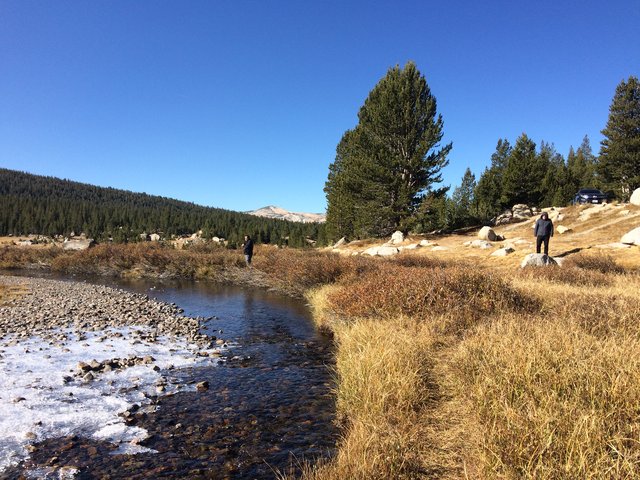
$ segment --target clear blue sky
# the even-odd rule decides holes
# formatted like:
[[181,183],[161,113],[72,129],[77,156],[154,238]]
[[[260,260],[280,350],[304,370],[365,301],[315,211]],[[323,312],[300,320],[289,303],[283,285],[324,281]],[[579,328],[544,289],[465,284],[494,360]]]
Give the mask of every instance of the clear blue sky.
[[563,156],[587,134],[596,154],[615,87],[623,79],[640,75],[640,1],[345,1],[241,1],[127,1],[0,0],[0,163],[2,167],[165,196],[240,211],[275,204],[292,211],[325,211],[324,183],[342,133],[357,124],[357,112],[372,88],[391,66],[413,60],[427,79],[444,119],[445,140],[454,142],[449,165],[444,171],[445,184],[458,185],[467,165],[478,176],[487,164],[499,138],[513,140],[524,131],[536,141],[552,141]]

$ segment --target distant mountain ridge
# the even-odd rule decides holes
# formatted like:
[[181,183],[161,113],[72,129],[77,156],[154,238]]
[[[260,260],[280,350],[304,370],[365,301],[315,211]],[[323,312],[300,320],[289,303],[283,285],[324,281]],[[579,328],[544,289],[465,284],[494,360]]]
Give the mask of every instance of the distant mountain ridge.
[[326,221],[326,214],[314,213],[310,213],[290,212],[277,206],[270,205],[256,210],[244,212],[248,214],[263,217],[285,220],[293,222],[312,223],[322,223]]

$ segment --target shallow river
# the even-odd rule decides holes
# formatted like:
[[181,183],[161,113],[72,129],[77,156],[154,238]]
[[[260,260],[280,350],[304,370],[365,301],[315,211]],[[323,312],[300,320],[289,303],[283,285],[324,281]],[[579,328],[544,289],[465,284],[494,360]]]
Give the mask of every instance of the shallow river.
[[[207,478],[222,479],[249,479],[276,478],[276,471],[298,473],[300,462],[330,457],[334,452],[337,433],[334,423],[335,409],[330,371],[332,342],[315,330],[306,307],[301,301],[267,292],[195,282],[118,281],[117,286],[149,295],[163,301],[177,303],[188,316],[215,317],[205,323],[206,333],[231,341],[226,363],[184,368],[171,374],[187,384],[207,380],[211,386],[206,392],[183,391],[170,396],[158,396],[156,412],[142,409],[131,416],[126,423],[145,429],[150,435],[141,445],[157,452],[128,455],[114,454],[114,445],[76,436],[50,439],[37,444],[29,459],[0,473],[1,478],[33,478],[34,472],[53,471],[52,466],[67,465],[78,467],[77,479]],[[59,478],[59,471],[49,478]]]

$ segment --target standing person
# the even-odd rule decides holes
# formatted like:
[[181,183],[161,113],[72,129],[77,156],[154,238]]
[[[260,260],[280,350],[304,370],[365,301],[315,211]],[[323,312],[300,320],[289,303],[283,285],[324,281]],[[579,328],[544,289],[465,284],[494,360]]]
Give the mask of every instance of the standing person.
[[547,213],[545,211],[535,223],[534,234],[536,238],[536,253],[540,253],[542,243],[544,242],[544,255],[548,255],[548,250],[550,237],[552,237],[554,233],[553,223],[549,218]]
[[248,267],[251,267],[251,263],[253,254],[253,248],[254,244],[249,235],[245,235],[244,238],[244,242],[242,245],[246,263]]

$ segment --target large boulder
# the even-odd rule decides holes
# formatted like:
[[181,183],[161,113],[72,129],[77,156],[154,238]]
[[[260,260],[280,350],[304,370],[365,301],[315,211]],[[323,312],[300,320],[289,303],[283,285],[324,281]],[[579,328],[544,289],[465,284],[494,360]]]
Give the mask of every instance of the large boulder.
[[345,237],[341,237],[333,246],[333,248],[337,248],[342,246],[346,244],[347,242],[346,238]]
[[640,227],[639,227],[632,230],[623,236],[621,240],[621,243],[632,245],[636,245],[640,246]]
[[404,235],[401,231],[397,231],[392,234],[391,239],[391,244],[396,245],[402,243],[404,240]]
[[478,238],[482,240],[489,241],[497,241],[498,237],[495,232],[491,227],[485,226],[486,227],[482,227],[478,233]]
[[377,255],[380,256],[390,256],[395,255],[399,253],[399,249],[395,247],[389,246],[380,246],[378,250]]
[[640,188],[636,188],[638,189],[635,189],[631,196],[630,201],[631,204],[635,205],[640,206]]
[[526,220],[534,215],[534,211],[528,205],[524,204],[516,204],[511,209],[514,219],[519,220]]
[[377,246],[371,247],[362,252],[363,254],[373,256],[390,256],[395,255],[399,253],[399,249],[396,247],[384,245],[382,246]]
[[554,259],[547,255],[535,253],[531,253],[526,256],[521,263],[521,268],[530,267],[536,267],[556,265],[559,263]]
[[71,239],[67,239],[62,243],[63,250],[72,250],[74,251],[85,250],[93,246],[95,243],[93,239],[79,238],[73,238]]

